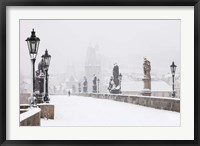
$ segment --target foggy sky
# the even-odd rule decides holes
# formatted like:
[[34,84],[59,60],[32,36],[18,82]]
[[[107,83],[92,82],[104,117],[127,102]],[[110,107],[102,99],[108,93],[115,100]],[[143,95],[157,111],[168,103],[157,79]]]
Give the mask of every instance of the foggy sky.
[[[170,72],[170,66],[173,60],[177,66],[177,71],[180,72],[181,54],[181,32],[180,28],[181,20],[20,20],[20,72],[25,75],[32,75],[31,64],[30,58],[26,41],[26,37],[30,37],[32,29],[34,28],[36,35],[41,40],[36,61],[36,68],[37,70],[37,65],[45,51],[47,49],[51,57],[49,72],[50,74],[67,72],[70,65],[75,67],[79,70],[84,70],[84,66],[87,49],[90,44],[94,46],[98,45],[99,49],[98,51],[105,57],[110,59],[113,64],[117,62],[119,66],[130,69],[130,72],[134,72],[134,70],[139,70],[143,71],[142,64],[143,66],[143,57],[146,57],[151,62],[152,72]],[[123,72],[122,68],[121,72]]]

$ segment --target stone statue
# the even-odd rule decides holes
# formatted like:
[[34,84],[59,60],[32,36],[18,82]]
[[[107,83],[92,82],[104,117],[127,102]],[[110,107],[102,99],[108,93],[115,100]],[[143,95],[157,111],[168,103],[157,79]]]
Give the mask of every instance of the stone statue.
[[150,73],[151,69],[150,61],[149,61],[144,57],[143,69],[144,71],[144,78],[142,79],[144,83],[144,87],[141,93],[143,96],[151,96],[151,77]]
[[97,84],[97,78],[94,74],[93,82],[93,86],[96,86]]
[[118,80],[119,74],[119,67],[115,62],[113,70],[113,75],[115,87],[116,86],[120,85],[119,84],[119,78]]
[[97,78],[94,74],[93,85],[93,93],[96,93],[97,91]]
[[37,99],[37,103],[42,103],[43,101],[42,102],[42,97],[44,94],[44,89],[45,89],[44,85],[45,81],[44,79],[45,75],[44,66],[44,60],[42,59],[38,64],[38,69],[39,70],[35,71],[36,76],[35,79],[35,88],[36,92],[35,95]]
[[45,74],[44,67],[44,60],[43,59],[39,62],[38,66],[38,70],[40,74],[42,72],[44,74]]
[[87,88],[88,84],[87,79],[88,78],[84,77],[83,88],[83,92],[87,92]]
[[113,89],[114,81],[113,82],[113,77],[111,76],[109,83],[108,91],[109,89],[109,91]]
[[121,72],[119,75],[119,67],[115,62],[113,69],[113,76],[111,76],[109,83],[109,85],[108,89],[110,93],[115,94],[120,94],[121,92],[121,78],[122,80],[121,76],[122,78]]
[[145,56],[144,58],[144,63],[143,63],[144,77],[147,78],[151,78],[151,77],[150,73],[151,69],[150,61],[147,60]]

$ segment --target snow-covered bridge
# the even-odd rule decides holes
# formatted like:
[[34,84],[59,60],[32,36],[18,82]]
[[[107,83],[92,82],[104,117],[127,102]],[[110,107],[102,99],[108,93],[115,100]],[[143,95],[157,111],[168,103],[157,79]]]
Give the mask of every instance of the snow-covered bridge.
[[180,112],[175,112],[157,109],[142,106],[128,103],[121,102],[105,99],[100,99],[88,97],[78,96],[56,95],[51,95],[51,103],[55,105],[55,120],[49,120],[41,119],[41,126],[180,126]]

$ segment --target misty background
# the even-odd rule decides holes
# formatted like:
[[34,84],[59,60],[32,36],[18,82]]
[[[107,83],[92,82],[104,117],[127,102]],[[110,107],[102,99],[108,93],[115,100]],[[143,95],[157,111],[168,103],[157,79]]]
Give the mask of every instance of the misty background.
[[112,66],[116,61],[121,68],[120,69],[123,73],[123,68],[132,72],[135,70],[139,70],[143,71],[142,65],[144,56],[151,62],[152,72],[171,72],[169,67],[174,60],[177,65],[177,71],[180,72],[180,58],[181,54],[180,39],[180,20],[20,20],[20,72],[25,75],[31,75],[31,64],[26,41],[26,37],[30,37],[33,27],[37,35],[36,36],[40,38],[40,44],[36,61],[36,65],[41,59],[42,54],[48,49],[49,53],[52,57],[50,64],[49,73],[62,73],[69,71],[67,66],[73,66],[78,70],[83,69],[86,56],[87,49],[90,45],[94,46],[98,46],[98,50],[104,58],[108,59]]
[[[85,66],[88,60],[88,54],[91,54],[91,48],[95,49],[95,58],[93,55],[93,60],[98,60],[98,63],[101,67],[101,79],[107,78],[112,75],[113,64],[117,62],[121,74],[126,76],[136,73],[143,75],[143,64],[144,60],[143,57],[146,57],[151,63],[151,74],[155,76],[168,74],[171,76],[170,66],[173,60],[177,66],[176,73],[180,75],[181,65],[181,20],[20,20],[20,75],[23,76],[32,77],[32,66],[26,41],[26,38],[31,36],[31,32],[34,27],[36,34],[36,36],[40,38],[40,43],[35,65],[37,71],[37,67],[42,55],[44,54],[46,49],[51,56],[51,60],[49,70],[50,77],[64,75],[60,82],[71,76],[79,80],[85,76]],[[107,79],[105,79],[105,84],[107,84]]]

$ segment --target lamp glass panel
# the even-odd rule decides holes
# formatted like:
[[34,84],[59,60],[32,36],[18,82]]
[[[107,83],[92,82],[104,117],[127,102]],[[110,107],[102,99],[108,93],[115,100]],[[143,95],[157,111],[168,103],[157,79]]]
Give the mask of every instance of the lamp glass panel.
[[176,71],[176,65],[174,68],[174,74]]
[[34,41],[30,41],[31,53],[32,54],[33,53],[37,53],[36,50],[36,42]]
[[170,69],[171,67],[171,72],[173,75],[173,66],[171,64]]
[[45,58],[45,63],[48,67],[49,63],[49,59],[47,58]]
[[31,42],[27,41],[28,48],[29,50],[29,55],[31,52],[30,43]]
[[36,42],[36,54],[38,51],[40,41],[38,39]]
[[49,55],[48,62],[48,66],[50,64],[51,58]]

